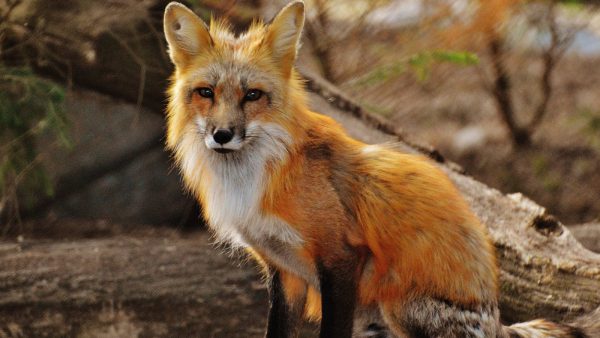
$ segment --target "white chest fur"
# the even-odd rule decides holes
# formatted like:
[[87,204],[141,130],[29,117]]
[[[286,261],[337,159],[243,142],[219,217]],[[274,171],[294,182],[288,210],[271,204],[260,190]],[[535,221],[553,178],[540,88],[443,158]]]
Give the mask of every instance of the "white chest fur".
[[298,257],[298,250],[302,247],[303,239],[289,224],[273,216],[265,215],[260,211],[260,205],[265,185],[263,169],[254,168],[243,170],[236,168],[224,169],[216,180],[207,186],[207,197],[206,205],[209,217],[209,222],[219,236],[238,246],[248,246],[258,249],[272,262],[280,267],[293,272],[314,285],[317,285],[317,277],[313,267],[307,264]]
[[[266,166],[269,161],[285,161],[287,157],[287,148],[291,142],[291,138],[287,132],[277,125],[250,123],[247,129],[247,135],[259,135],[237,153],[222,155],[207,148],[194,125],[182,139],[176,154],[187,184],[195,193],[203,196],[205,210],[210,227],[215,231],[219,240],[227,242],[236,247],[253,247],[260,250],[275,264],[298,275],[318,288],[318,283],[314,266],[300,259],[297,251],[301,248],[304,241],[300,234],[291,226],[277,217],[263,213],[261,209],[261,203],[268,181]],[[197,125],[202,128],[202,120]]]
[[302,244],[302,239],[296,231],[283,221],[274,216],[264,214],[261,209],[261,202],[266,184],[265,180],[264,163],[254,159],[250,165],[241,166],[234,162],[224,162],[217,166],[213,172],[212,179],[206,185],[204,189],[208,220],[210,224],[221,238],[231,241],[235,244],[246,245],[246,237],[251,237],[251,242],[260,244],[272,238],[293,245]]
[[177,150],[183,173],[190,188],[203,196],[208,222],[219,238],[235,246],[259,245],[274,240],[293,246],[301,245],[303,241],[300,235],[290,226],[276,217],[264,214],[261,209],[261,203],[267,183],[266,168],[268,161],[285,161],[287,154],[287,148],[291,141],[289,134],[282,128],[274,124],[252,122],[247,126],[247,134],[256,136],[238,152],[224,155],[207,148],[194,127],[183,138]]

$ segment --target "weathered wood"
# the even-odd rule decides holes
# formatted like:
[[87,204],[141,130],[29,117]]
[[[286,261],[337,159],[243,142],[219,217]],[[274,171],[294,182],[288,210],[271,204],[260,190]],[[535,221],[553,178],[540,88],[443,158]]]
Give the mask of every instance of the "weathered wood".
[[600,223],[596,222],[587,223],[578,225],[570,226],[569,229],[582,245],[593,252],[600,253]]
[[174,230],[162,230],[148,233],[133,233],[102,239],[87,239],[54,241],[26,240],[19,243],[0,243],[0,337],[166,337],[223,337],[242,338],[262,336],[267,308],[265,289],[255,269],[248,265],[240,266],[223,254],[216,252],[205,233],[181,236]]

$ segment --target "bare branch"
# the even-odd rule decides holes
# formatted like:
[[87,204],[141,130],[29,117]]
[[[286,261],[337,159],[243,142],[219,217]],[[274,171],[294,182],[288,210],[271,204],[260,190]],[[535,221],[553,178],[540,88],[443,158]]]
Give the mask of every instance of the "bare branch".
[[321,0],[315,0],[316,16],[313,20],[307,20],[305,26],[307,38],[312,42],[312,45],[321,65],[321,71],[324,77],[329,81],[334,82],[334,75],[332,71],[330,51],[331,47],[330,44],[331,40],[328,33],[329,25],[329,20],[325,3]]
[[492,90],[493,95],[500,114],[504,123],[510,132],[513,143],[517,146],[526,145],[530,143],[530,138],[528,132],[518,126],[514,118],[515,112],[510,92],[512,87],[509,74],[504,64],[502,48],[502,40],[498,34],[490,33],[488,36],[488,48],[492,64],[494,83]]
[[0,23],[9,21],[8,20],[8,19],[12,13],[12,12],[21,2],[21,0],[12,0],[14,1],[7,0],[7,6],[8,6],[5,13],[4,13],[0,19]]
[[545,20],[547,24],[551,39],[548,47],[543,56],[544,67],[540,83],[542,97],[534,112],[534,115],[526,127],[531,135],[540,124],[547,111],[548,103],[553,92],[552,81],[552,76],[559,60],[562,57],[573,40],[574,36],[573,32],[560,34],[556,16],[556,2],[549,2]]
[[158,32],[151,20],[148,18],[144,18],[143,21],[146,26],[153,34],[156,39],[156,40],[161,52],[160,55],[162,62],[166,65],[171,65],[171,62],[168,57],[168,53],[167,48],[165,44],[165,39],[163,34]]
[[138,93],[137,100],[136,104],[139,109],[142,105],[145,86],[146,76],[146,72],[147,66],[142,57],[138,56],[131,48],[128,43],[119,36],[109,29],[108,34],[116,40],[119,44],[133,59],[140,68],[140,78],[138,88]]

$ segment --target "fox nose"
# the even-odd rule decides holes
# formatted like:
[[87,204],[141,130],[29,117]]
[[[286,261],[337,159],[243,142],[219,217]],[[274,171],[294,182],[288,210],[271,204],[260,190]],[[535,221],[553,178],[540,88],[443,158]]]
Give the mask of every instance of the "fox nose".
[[218,143],[222,145],[227,143],[232,140],[232,139],[234,135],[233,130],[229,129],[218,129],[214,132],[213,137],[213,139]]

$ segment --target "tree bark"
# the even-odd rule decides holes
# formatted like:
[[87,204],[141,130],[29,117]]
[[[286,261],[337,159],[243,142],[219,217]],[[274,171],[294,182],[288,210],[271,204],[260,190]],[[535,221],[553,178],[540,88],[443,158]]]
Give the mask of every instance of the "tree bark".
[[574,236],[578,239],[582,245],[593,252],[600,253],[600,222],[592,222],[583,224],[570,226],[569,229]]
[[[164,229],[118,235],[97,239],[57,240],[25,240],[21,242],[0,242],[0,337],[165,337],[221,337],[244,338],[262,336],[267,308],[267,297],[256,268],[246,265],[241,267],[225,255],[217,253],[205,232],[180,236],[176,230]],[[86,227],[85,221],[77,226]]]

